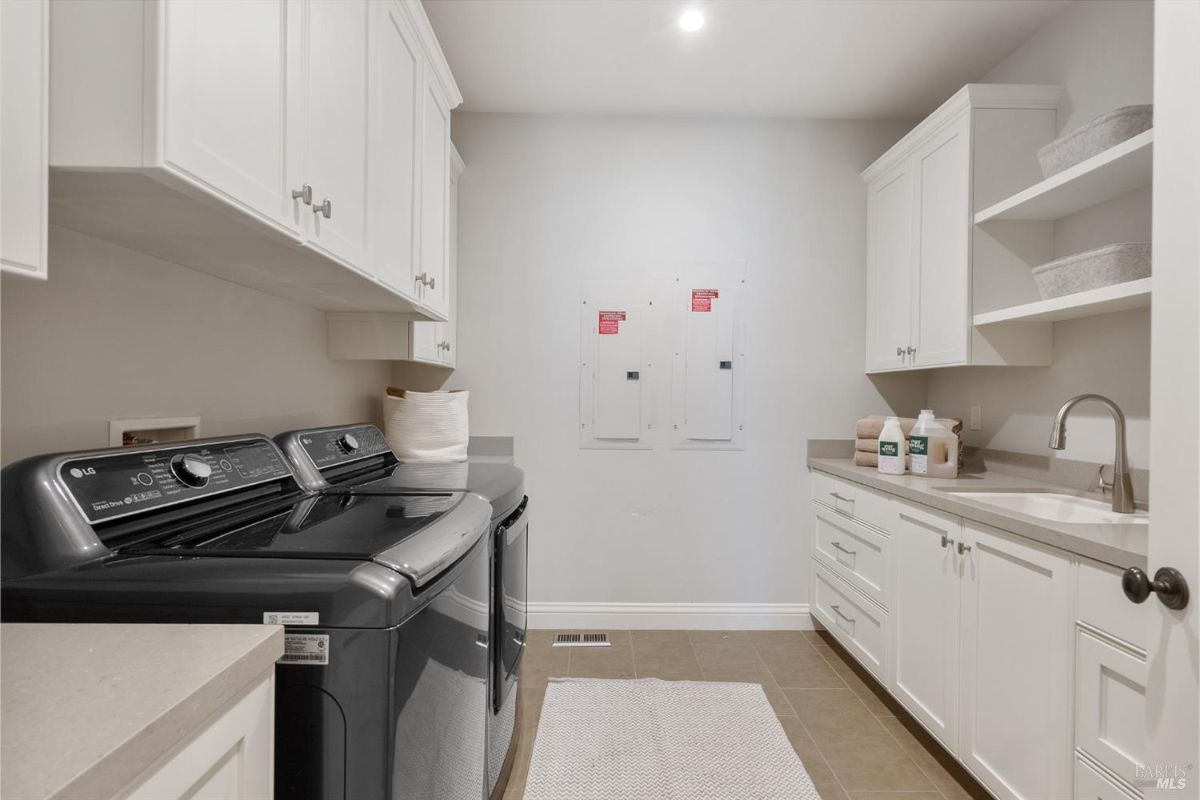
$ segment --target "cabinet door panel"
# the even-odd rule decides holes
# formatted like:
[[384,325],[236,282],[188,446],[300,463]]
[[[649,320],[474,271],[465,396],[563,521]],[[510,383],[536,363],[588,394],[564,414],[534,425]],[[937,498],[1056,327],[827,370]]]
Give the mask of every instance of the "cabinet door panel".
[[968,355],[970,296],[969,250],[970,214],[970,117],[965,115],[930,140],[915,156],[917,207],[916,271],[912,311],[913,327],[914,365],[918,367],[966,363]]
[[957,730],[959,583],[955,545],[960,537],[961,522],[959,518],[896,502],[896,515],[892,526],[893,588],[891,601],[893,669],[890,683],[897,699],[951,752],[955,751]]
[[395,3],[374,4],[372,80],[370,159],[371,205],[370,245],[377,278],[401,294],[414,299],[418,298],[417,273],[417,224],[419,203],[418,162],[420,155],[418,144],[419,101],[422,88],[421,54],[416,45],[416,36]]
[[867,367],[868,371],[899,369],[906,365],[906,356],[903,351],[910,343],[912,271],[913,185],[911,168],[906,165],[880,178],[868,187],[868,195]]
[[48,198],[48,43],[49,21],[47,0],[36,2],[0,2],[0,99],[4,104],[0,116],[2,149],[0,159],[0,270],[44,279],[47,269],[46,257]]
[[422,289],[422,304],[440,316],[445,316],[449,306],[449,290],[446,278],[448,257],[449,223],[449,175],[450,111],[432,75],[426,75],[422,94],[422,129],[420,269],[434,283]]
[[960,760],[999,798],[1024,799],[1071,796],[1071,621],[1069,563],[1065,555],[1003,533],[967,525],[963,537],[971,549],[962,560],[962,624]]
[[308,224],[309,243],[350,266],[369,272],[367,253],[367,227],[369,4],[364,0],[307,0],[307,71],[306,80],[304,181],[312,185],[314,210],[329,199],[331,216],[310,212]]
[[160,4],[164,18],[164,84],[163,159],[167,165],[260,217],[291,230],[297,230],[297,205],[289,193],[287,157],[289,65],[296,42],[289,40],[289,18],[296,6],[285,0],[174,0]]

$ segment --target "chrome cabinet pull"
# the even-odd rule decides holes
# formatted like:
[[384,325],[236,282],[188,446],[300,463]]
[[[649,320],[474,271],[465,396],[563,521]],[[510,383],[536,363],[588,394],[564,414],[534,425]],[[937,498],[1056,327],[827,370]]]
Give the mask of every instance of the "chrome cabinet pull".
[[312,187],[308,184],[303,184],[299,190],[292,190],[291,195],[294,200],[298,199],[305,205],[312,205]]
[[846,615],[840,611],[840,606],[835,604],[830,606],[831,610],[841,618],[847,622],[854,623],[855,619]]
[[970,545],[967,545],[960,541],[957,544],[957,551],[959,555],[961,555],[968,551],[972,549]]
[[831,496],[836,499],[845,502],[853,502],[853,500],[842,496],[836,492],[830,492]]
[[326,198],[318,205],[314,205],[312,208],[313,213],[321,215],[326,219],[330,219],[332,212],[332,203],[330,199]]
[[851,556],[856,555],[856,551],[849,550],[840,545],[840,542],[835,541],[831,542],[831,546],[836,549],[846,554]]

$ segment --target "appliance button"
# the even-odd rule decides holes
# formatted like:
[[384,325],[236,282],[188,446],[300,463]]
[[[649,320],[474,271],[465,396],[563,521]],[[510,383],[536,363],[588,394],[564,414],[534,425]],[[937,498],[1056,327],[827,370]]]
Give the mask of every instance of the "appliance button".
[[338,444],[348,453],[353,453],[359,449],[359,443],[356,437],[349,433],[345,433],[338,441]]
[[148,486],[152,485],[154,481],[153,477],[149,474],[145,472],[140,472],[136,477],[137,480],[141,485]]
[[181,454],[173,457],[170,462],[172,471],[176,478],[184,484],[197,488],[201,488],[207,484],[212,472],[212,467],[203,459],[193,454]]

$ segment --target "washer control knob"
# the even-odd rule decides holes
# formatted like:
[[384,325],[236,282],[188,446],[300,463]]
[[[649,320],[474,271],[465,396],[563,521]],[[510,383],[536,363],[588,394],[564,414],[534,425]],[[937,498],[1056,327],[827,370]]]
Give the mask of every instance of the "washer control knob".
[[359,448],[359,443],[356,437],[349,433],[347,433],[338,439],[338,444],[348,453],[355,453]]
[[197,488],[205,486],[209,481],[213,469],[204,459],[192,454],[181,454],[173,457],[170,462],[171,470],[175,477],[186,485]]

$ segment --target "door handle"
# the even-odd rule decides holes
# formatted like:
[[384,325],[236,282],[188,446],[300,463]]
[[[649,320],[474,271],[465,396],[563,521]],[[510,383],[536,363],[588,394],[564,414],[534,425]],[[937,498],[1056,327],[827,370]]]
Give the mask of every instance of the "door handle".
[[854,623],[855,619],[846,615],[840,611],[840,606],[835,604],[830,606],[830,609],[841,618],[847,622]]
[[313,213],[321,215],[326,219],[330,219],[332,212],[332,203],[329,198],[325,198],[319,205],[314,205],[312,208]]
[[1183,610],[1189,602],[1189,589],[1185,579],[1181,573],[1170,567],[1159,568],[1155,573],[1154,580],[1150,580],[1146,573],[1138,567],[1129,567],[1122,576],[1122,589],[1127,598],[1137,604],[1143,603],[1151,593],[1157,594],[1161,602],[1167,607],[1174,610]]

